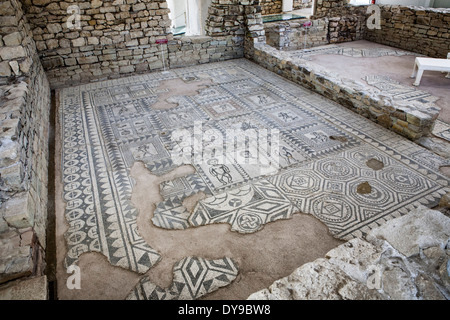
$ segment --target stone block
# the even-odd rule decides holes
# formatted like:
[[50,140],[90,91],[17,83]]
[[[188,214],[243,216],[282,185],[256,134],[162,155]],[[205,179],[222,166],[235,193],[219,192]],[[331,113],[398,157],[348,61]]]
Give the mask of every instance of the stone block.
[[13,33],[3,36],[3,41],[6,47],[7,46],[17,46],[21,45],[22,41],[22,37],[20,32],[13,32]]
[[11,47],[0,47],[0,57],[4,60],[10,60],[22,58],[26,56],[26,53],[24,47],[20,46],[15,46]]
[[135,71],[135,70],[134,66],[130,65],[126,66],[124,66],[120,67],[120,73],[130,73]]
[[8,61],[2,61],[4,62],[0,62],[0,77],[7,77],[11,76],[11,69],[9,64]]
[[81,38],[74,39],[72,40],[72,44],[74,47],[78,47],[85,46],[86,44],[85,38],[79,37]]
[[5,2],[0,2],[0,16],[11,16],[15,15],[15,10],[11,3],[11,1],[3,1]]
[[420,205],[417,209],[411,211],[406,215],[396,219],[388,221],[385,225],[371,230],[369,240],[375,238],[383,239],[390,243],[394,248],[407,257],[419,254],[421,248],[426,248],[436,246],[445,246],[450,236],[450,219],[438,211],[429,209]]
[[249,296],[248,300],[342,300],[346,299],[353,300],[375,300],[382,299],[382,295],[375,290],[371,290],[362,284],[346,275],[343,271],[333,265],[325,259],[318,259],[313,262],[304,265],[297,269],[289,276],[276,281],[267,289],[262,290]]
[[60,24],[58,23],[49,23],[51,24],[47,24],[47,26],[46,26],[49,33],[56,34],[60,32],[62,32],[62,28]]
[[9,191],[15,191],[22,190],[22,180],[21,175],[22,171],[22,167],[20,163],[18,163],[7,167],[1,168],[0,169],[0,175],[1,179],[0,179],[3,183],[5,188]]
[[[6,138],[1,140],[0,153],[0,167],[6,167],[18,162],[19,160],[19,147],[18,143]],[[6,126],[2,128],[6,129]]]
[[29,196],[28,192],[24,192],[17,194],[2,204],[0,208],[0,212],[3,217],[8,224],[13,227],[18,228],[26,228],[34,226],[34,200]]
[[32,256],[32,248],[29,246],[19,246],[15,244],[11,243],[11,239],[0,239],[0,244],[2,248],[0,256],[0,284],[14,279],[31,275],[34,267]]

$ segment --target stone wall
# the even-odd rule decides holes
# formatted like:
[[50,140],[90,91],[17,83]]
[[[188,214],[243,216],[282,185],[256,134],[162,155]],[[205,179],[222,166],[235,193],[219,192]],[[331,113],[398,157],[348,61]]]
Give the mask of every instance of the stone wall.
[[[103,0],[95,0],[78,3],[80,26],[73,25],[76,20],[70,20],[69,17],[77,17],[69,7],[72,3],[55,0],[26,0],[27,16],[31,25],[39,54],[52,86],[57,87],[94,80],[112,78],[139,72],[145,72],[163,69],[163,55],[167,67],[175,67],[188,64],[203,63],[241,57],[243,56],[244,18],[244,6],[249,4],[249,1],[228,0],[213,0],[209,9],[206,24],[207,37],[195,37],[173,36],[170,29],[171,22],[168,16],[169,11],[165,0]],[[161,46],[154,42],[158,39],[168,39],[168,45]]]
[[339,43],[360,40],[364,39],[366,28],[366,20],[365,16],[353,14],[354,15],[346,15],[338,17],[333,17],[329,18],[328,38],[330,43]]
[[423,54],[431,57],[442,58],[446,58],[449,51],[450,53],[450,9],[438,9],[415,7],[408,7],[384,5],[381,8],[381,29],[366,30],[364,39],[375,42]]
[[255,53],[255,47],[262,44],[266,44],[266,38],[265,31],[262,19],[262,10],[261,6],[259,6],[257,1],[254,2],[257,4],[246,6],[245,9],[245,22],[246,30],[245,28],[244,51],[244,56],[251,60]]
[[19,1],[15,0],[2,0],[0,4],[0,63],[2,67],[0,78],[0,118],[2,129],[0,136],[0,259],[0,283],[28,275],[42,275],[45,265],[44,256],[46,245],[47,210],[48,196],[48,140],[50,101],[50,87],[36,51],[36,46]]
[[260,0],[261,10],[261,14],[264,15],[273,14],[277,14],[282,12],[282,0]]
[[293,9],[295,10],[307,8],[311,8],[313,4],[313,0],[294,0],[293,3]]
[[[160,50],[154,40],[165,38],[172,41],[167,4],[164,0],[155,1],[96,0],[80,2],[64,2],[56,0],[25,0],[26,14],[34,34],[34,38],[42,63],[53,86],[58,86],[73,82],[85,82],[93,79],[106,78],[112,75],[118,75],[129,74],[136,71],[146,71],[162,68],[162,59]],[[74,9],[69,7],[75,5]]]
[[302,19],[279,22],[265,23],[264,26],[266,36],[268,44],[280,50],[296,50],[328,44],[329,23],[327,18],[311,20],[313,26],[305,28],[303,24],[309,19]]
[[243,46],[244,36],[227,36],[217,37],[203,36],[181,37],[176,36],[168,44],[168,59],[170,67],[174,68],[204,63],[213,62],[243,57]]
[[316,9],[316,11],[314,15],[316,18],[323,17],[328,17],[341,16],[347,14],[349,14],[345,11],[354,6],[352,6],[348,4],[349,0],[317,0]]
[[[446,58],[448,52],[450,52],[450,9],[438,9],[408,6],[390,5],[379,5],[381,13],[380,29],[370,29],[365,27],[365,21],[372,13],[367,13],[367,6],[355,6],[349,5],[347,0],[317,0],[317,6],[315,18],[324,17],[328,17],[330,21],[337,22],[336,29],[330,24],[330,42],[336,42],[351,41],[355,39],[363,39],[382,44],[391,46],[437,58]],[[354,36],[355,29],[361,36]],[[349,28],[350,33],[345,29]]]

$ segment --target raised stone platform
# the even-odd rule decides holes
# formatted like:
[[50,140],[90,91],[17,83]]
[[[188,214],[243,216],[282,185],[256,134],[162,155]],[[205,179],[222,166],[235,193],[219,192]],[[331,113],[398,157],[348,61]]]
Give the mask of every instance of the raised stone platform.
[[293,51],[281,51],[264,43],[257,43],[254,48],[254,53],[250,58],[266,68],[278,74],[341,104],[351,110],[387,128],[412,140],[418,139],[431,133],[435,121],[438,117],[441,110],[434,102],[437,98],[428,93],[406,87],[392,79],[388,77],[374,77],[369,75],[364,79],[356,80],[338,73],[311,61],[311,56],[323,54],[336,54],[363,57],[367,56],[378,57],[389,55],[399,56],[407,54],[415,55],[401,50],[353,50],[337,45],[329,45],[305,50]]

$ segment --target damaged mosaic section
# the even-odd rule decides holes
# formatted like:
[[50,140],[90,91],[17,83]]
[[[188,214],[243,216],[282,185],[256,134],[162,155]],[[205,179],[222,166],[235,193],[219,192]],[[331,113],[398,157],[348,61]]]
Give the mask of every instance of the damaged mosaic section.
[[128,300],[194,300],[230,284],[235,279],[238,274],[238,265],[231,259],[226,257],[221,259],[211,260],[195,257],[187,257],[178,262],[174,267],[173,278],[173,282],[169,288],[162,288],[152,283],[148,277],[141,278],[138,284],[126,298]]

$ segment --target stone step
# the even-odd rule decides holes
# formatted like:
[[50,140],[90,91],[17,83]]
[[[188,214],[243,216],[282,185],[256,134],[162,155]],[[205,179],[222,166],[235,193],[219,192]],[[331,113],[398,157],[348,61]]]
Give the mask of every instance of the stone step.
[[0,300],[48,300],[48,285],[47,278],[45,275],[39,277],[17,280],[0,287]]

